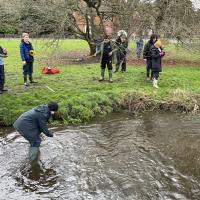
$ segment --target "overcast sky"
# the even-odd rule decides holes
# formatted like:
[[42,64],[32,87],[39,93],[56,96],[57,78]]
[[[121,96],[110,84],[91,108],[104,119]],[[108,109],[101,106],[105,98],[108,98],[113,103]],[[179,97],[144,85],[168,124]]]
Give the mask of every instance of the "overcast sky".
[[194,4],[194,5],[196,8],[200,8],[200,0],[191,0]]

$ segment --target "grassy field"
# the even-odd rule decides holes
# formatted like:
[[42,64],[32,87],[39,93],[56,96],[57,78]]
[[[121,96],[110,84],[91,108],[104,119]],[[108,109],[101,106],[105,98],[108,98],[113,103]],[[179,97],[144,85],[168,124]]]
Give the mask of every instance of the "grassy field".
[[[182,103],[194,104],[198,104],[198,97],[200,93],[200,68],[192,66],[187,66],[167,67],[163,66],[163,71],[160,77],[159,84],[160,88],[156,90],[152,88],[152,83],[145,80],[145,66],[127,66],[127,73],[121,73],[113,74],[113,78],[114,82],[111,84],[106,81],[102,83],[98,81],[100,73],[100,68],[98,63],[94,64],[66,65],[61,66],[57,65],[62,72],[55,75],[42,75],[41,70],[42,64],[38,62],[42,57],[49,56],[56,51],[65,52],[76,49],[84,51],[89,48],[86,42],[78,40],[62,40],[57,47],[50,45],[44,40],[33,40],[33,45],[36,52],[34,67],[34,77],[39,83],[26,88],[24,87],[23,83],[22,68],[19,53],[19,44],[20,40],[14,39],[6,40],[1,38],[0,45],[7,49],[9,57],[5,59],[6,81],[6,86],[10,91],[0,96],[0,123],[4,125],[11,125],[20,114],[39,104],[47,103],[49,101],[55,101],[59,102],[61,115],[66,124],[77,124],[87,122],[98,114],[105,114],[112,111],[114,106],[121,105],[128,94],[132,94],[138,97],[150,98],[156,102],[170,102],[174,101]],[[164,59],[175,58],[194,61],[200,61],[200,57],[198,55],[183,49],[177,48],[173,45],[166,45],[166,51],[169,56]],[[130,48],[134,49],[134,45],[132,41]],[[51,88],[56,91],[54,92],[47,88]],[[106,78],[109,76],[106,71]]]

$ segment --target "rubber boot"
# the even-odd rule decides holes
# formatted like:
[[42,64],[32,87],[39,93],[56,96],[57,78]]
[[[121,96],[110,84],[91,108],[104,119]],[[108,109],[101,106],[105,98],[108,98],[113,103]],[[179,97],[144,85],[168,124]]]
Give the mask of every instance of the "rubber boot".
[[27,87],[28,86],[27,77],[25,74],[24,79],[24,85]]
[[34,81],[32,75],[29,75],[29,79],[30,83],[36,83],[38,82]]
[[105,69],[101,69],[101,79],[100,77],[99,81],[104,81],[104,79]]
[[154,79],[153,80],[153,87],[157,89],[159,88],[157,84],[158,80]]
[[31,161],[34,161],[38,159],[39,153],[39,147],[29,147],[28,159]]
[[109,82],[112,83],[113,82],[112,77],[112,70],[107,71],[109,72]]

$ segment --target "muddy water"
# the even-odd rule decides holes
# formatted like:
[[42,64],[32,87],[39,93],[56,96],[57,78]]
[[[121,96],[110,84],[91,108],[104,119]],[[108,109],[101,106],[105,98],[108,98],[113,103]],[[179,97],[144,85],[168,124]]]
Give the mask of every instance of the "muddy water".
[[90,125],[71,128],[56,132],[54,138],[44,138],[41,148],[41,154],[40,161],[32,164],[27,162],[26,157],[28,145],[26,141],[15,132],[10,133],[0,137],[0,200],[52,200],[56,199],[63,200],[155,200],[173,200],[200,199],[200,116],[187,116],[183,118],[175,114],[157,114],[149,113],[140,117],[132,117],[124,114],[109,116],[107,120],[94,122]]

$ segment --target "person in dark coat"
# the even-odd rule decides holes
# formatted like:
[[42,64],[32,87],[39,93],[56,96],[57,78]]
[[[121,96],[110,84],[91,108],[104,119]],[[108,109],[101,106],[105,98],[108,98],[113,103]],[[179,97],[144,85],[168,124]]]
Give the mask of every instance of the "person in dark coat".
[[32,44],[29,40],[29,34],[27,33],[23,33],[22,35],[22,39],[20,45],[20,53],[22,61],[23,68],[24,84],[26,86],[28,86],[27,77],[27,75],[29,75],[29,79],[30,83],[36,83],[33,79],[33,75],[32,77],[33,71],[34,54],[34,50]]
[[8,91],[4,88],[5,80],[5,76],[4,67],[4,63],[3,58],[6,58],[7,57],[7,53],[6,49],[5,49],[0,46],[0,94],[1,94],[6,91]]
[[127,51],[128,43],[126,36],[122,34],[122,35],[119,36],[116,40],[115,44],[117,48],[116,57],[117,61],[115,66],[115,70],[114,73],[118,72],[120,66],[121,64],[121,71],[124,72],[126,71],[126,55]]
[[158,82],[159,74],[162,70],[161,59],[165,54],[165,53],[162,48],[161,41],[159,40],[157,40],[151,48],[150,50],[151,50],[152,61],[152,65],[153,81],[153,87],[158,88],[159,88],[158,86]]
[[145,44],[143,52],[143,58],[146,62],[146,76],[147,80],[151,80],[153,78],[152,69],[151,71],[152,67],[152,58],[150,48],[151,50],[151,48],[157,40],[158,36],[156,34],[152,34],[150,37],[150,40]]
[[44,105],[40,105],[24,113],[15,121],[13,125],[14,127],[19,133],[22,136],[30,143],[29,156],[28,156],[30,160],[35,160],[37,157],[39,150],[39,149],[41,142],[41,138],[40,136],[42,131],[47,137],[53,137],[53,134],[48,130],[47,123],[51,116],[55,114],[58,110],[58,104],[55,102],[51,102],[49,103]]

